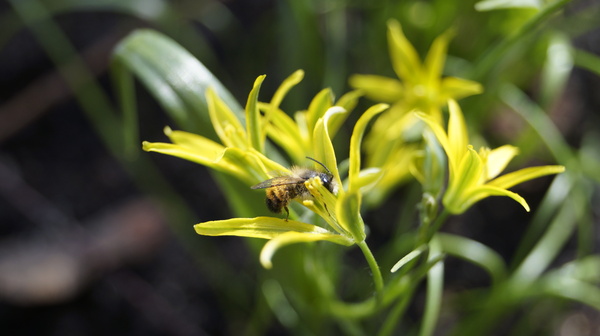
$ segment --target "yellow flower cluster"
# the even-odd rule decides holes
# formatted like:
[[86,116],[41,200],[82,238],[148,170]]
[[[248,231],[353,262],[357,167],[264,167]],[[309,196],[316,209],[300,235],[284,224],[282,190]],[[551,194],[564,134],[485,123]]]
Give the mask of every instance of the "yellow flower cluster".
[[[523,169],[497,178],[518,151],[516,147],[506,145],[493,150],[483,148],[478,152],[470,145],[464,118],[456,99],[482,92],[481,84],[463,79],[442,76],[447,47],[452,33],[448,31],[435,40],[425,60],[421,62],[416,51],[404,35],[398,22],[390,21],[388,38],[392,63],[399,79],[368,75],[354,75],[349,82],[359,90],[348,93],[335,102],[330,90],[326,89],[317,94],[306,111],[299,111],[291,116],[280,109],[281,102],[290,89],[302,80],[303,72],[299,70],[285,80],[268,103],[258,101],[258,94],[265,75],[257,78],[247,100],[244,123],[236,116],[214,91],[208,90],[206,94],[211,121],[221,143],[199,135],[165,129],[172,143],[143,143],[144,150],[177,156],[234,176],[250,186],[273,177],[273,173],[292,174],[286,165],[272,160],[273,155],[266,150],[267,138],[276,145],[295,163],[304,163],[308,155],[323,163],[330,171],[333,179],[340,187],[336,195],[325,187],[318,176],[297,183],[298,187],[308,191],[312,197],[304,197],[298,201],[307,209],[315,213],[326,223],[326,227],[300,221],[294,211],[290,220],[272,217],[237,218],[195,224],[196,233],[212,236],[228,235],[270,239],[262,250],[260,260],[264,267],[271,267],[271,258],[277,249],[288,244],[324,240],[343,245],[357,244],[364,249],[365,226],[360,213],[364,194],[370,205],[375,205],[400,183],[413,176],[423,181],[433,170],[426,172],[422,163],[432,161],[423,157],[423,139],[429,130],[445,154],[447,161],[436,161],[437,167],[433,172],[441,181],[448,170],[449,179],[442,200],[445,209],[452,214],[462,213],[480,199],[498,195],[511,197],[529,210],[526,200],[507,189],[517,184],[540,176],[562,172],[563,166],[548,166]],[[347,177],[343,180],[332,139],[362,95],[390,104],[378,104],[366,110],[357,120],[350,138],[347,158]],[[447,131],[443,121],[442,110],[447,104],[450,110]],[[371,120],[376,120],[368,132],[367,127]]]

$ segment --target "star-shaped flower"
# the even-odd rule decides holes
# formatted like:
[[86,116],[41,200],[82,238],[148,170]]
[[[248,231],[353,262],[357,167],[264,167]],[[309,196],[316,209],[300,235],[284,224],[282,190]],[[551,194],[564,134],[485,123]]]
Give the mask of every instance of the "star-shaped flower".
[[564,171],[564,166],[543,166],[526,168],[496,177],[503,171],[514,156],[518,154],[518,148],[510,145],[505,145],[492,150],[483,146],[478,152],[470,145],[465,123],[460,106],[453,100],[449,100],[449,107],[450,115],[447,132],[431,117],[423,113],[418,113],[418,117],[425,121],[443,148],[448,158],[449,174],[448,186],[442,201],[445,207],[450,213],[459,214],[465,211],[476,202],[490,196],[507,196],[518,202],[529,212],[530,209],[526,201],[519,195],[507,189],[513,186],[541,176],[560,173]]

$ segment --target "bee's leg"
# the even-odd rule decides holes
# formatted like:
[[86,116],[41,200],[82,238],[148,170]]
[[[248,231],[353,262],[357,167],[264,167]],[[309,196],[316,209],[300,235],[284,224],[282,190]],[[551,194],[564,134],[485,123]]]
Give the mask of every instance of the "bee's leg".
[[287,206],[284,207],[284,208],[286,212],[286,217],[285,221],[288,221],[289,215],[289,210]]
[[328,215],[331,216],[331,214],[328,209],[327,206],[327,204],[325,203],[323,203],[325,209]]

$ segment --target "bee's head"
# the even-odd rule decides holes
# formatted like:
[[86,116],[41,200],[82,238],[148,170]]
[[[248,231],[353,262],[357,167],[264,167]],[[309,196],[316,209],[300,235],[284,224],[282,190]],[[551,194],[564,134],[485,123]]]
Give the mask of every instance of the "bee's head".
[[338,188],[337,184],[335,180],[331,174],[327,173],[319,173],[319,177],[322,182],[324,187],[334,194],[337,194]]
[[333,175],[326,166],[322,163],[310,157],[305,157],[317,163],[323,167],[326,171],[326,173],[318,173],[318,175],[323,184],[331,193],[336,194],[338,190],[338,186],[334,178],[333,179]]

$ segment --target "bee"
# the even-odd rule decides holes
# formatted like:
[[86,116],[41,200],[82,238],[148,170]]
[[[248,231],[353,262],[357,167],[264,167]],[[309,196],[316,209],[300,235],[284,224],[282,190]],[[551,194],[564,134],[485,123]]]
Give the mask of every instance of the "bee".
[[266,189],[266,204],[268,209],[275,213],[281,213],[283,209],[287,212],[286,221],[288,220],[289,214],[288,206],[291,200],[299,198],[304,200],[312,198],[312,197],[304,182],[314,177],[319,177],[324,187],[334,194],[337,192],[337,184],[333,178],[332,174],[326,166],[320,162],[310,157],[306,157],[322,166],[326,172],[319,172],[307,168],[299,167],[291,167],[291,175],[275,177],[260,183],[251,187],[251,189]]

